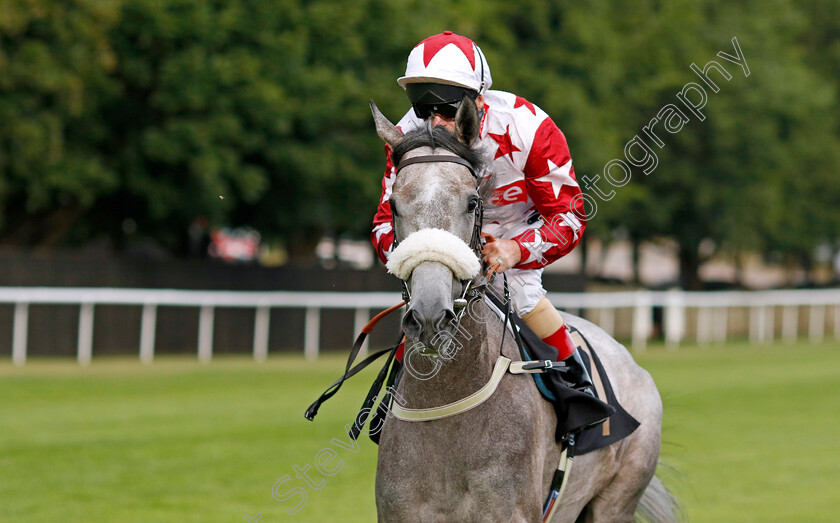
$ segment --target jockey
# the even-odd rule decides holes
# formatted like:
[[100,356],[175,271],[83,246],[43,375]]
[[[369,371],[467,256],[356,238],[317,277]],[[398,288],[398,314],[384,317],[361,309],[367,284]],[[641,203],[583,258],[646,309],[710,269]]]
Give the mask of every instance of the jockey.
[[[475,102],[481,118],[481,127],[476,146],[493,155],[487,171],[494,174],[495,189],[485,206],[482,232],[492,235],[496,240],[484,245],[482,253],[487,265],[499,264],[498,272],[508,271],[512,306],[527,325],[548,344],[556,348],[559,360],[565,360],[569,369],[565,376],[573,381],[573,388],[592,393],[592,382],[562,317],[546,297],[542,284],[543,268],[571,251],[579,242],[586,224],[582,195],[576,180],[566,139],[550,117],[538,107],[525,99],[508,92],[489,90],[492,80],[489,67],[480,48],[466,37],[447,31],[422,40],[409,54],[405,75],[397,80],[406,91],[413,106],[397,124],[399,131],[406,132],[422,126],[428,121],[454,132],[456,111],[466,93]],[[386,262],[393,247],[392,213],[388,202],[396,175],[389,148],[386,144],[386,166],[378,209],[373,221],[371,240],[381,260]],[[493,285],[500,289],[502,278],[493,278]]]

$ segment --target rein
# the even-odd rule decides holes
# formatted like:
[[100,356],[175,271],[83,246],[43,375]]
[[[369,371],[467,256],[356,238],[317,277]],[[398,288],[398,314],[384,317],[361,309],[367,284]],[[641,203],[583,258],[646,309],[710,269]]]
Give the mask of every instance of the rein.
[[400,339],[394,347],[381,350],[370,355],[357,365],[353,367],[356,358],[366,337],[380,320],[392,312],[404,306],[407,303],[404,301],[379,313],[366,324],[361,330],[351,350],[346,366],[345,373],[331,385],[326,390],[305,412],[305,416],[308,420],[313,421],[318,412],[321,404],[336,394],[346,380],[353,376],[377,359],[387,353],[391,353],[388,364],[384,367],[387,369],[394,354],[402,339],[402,333],[400,333]]

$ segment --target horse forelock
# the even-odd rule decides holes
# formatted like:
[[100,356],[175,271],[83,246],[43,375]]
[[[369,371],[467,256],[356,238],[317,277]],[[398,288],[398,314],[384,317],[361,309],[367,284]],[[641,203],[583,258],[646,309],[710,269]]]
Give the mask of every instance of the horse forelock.
[[[397,197],[410,211],[405,216],[413,229],[428,228],[439,228],[450,230],[457,221],[459,213],[452,211],[457,204],[457,196],[474,190],[472,177],[461,172],[464,168],[459,166],[454,170],[449,163],[430,163],[428,164],[415,164],[401,171],[392,191],[392,197]],[[417,149],[417,154],[429,153],[427,148]]]
[[[423,203],[425,212],[413,216],[414,226],[445,228],[454,223],[455,216],[450,207],[453,203],[449,195],[463,194],[465,190],[478,190],[480,199],[486,201],[492,189],[485,178],[474,179],[464,167],[448,163],[422,163],[406,167],[397,177],[392,194],[400,196],[400,200],[407,202]],[[457,140],[454,135],[444,128],[427,125],[408,132],[391,153],[392,162],[396,165],[409,158],[422,155],[454,155],[469,162],[476,173],[482,173],[487,162],[485,152],[479,148],[472,148]]]
[[393,149],[391,156],[394,165],[398,165],[405,155],[409,152],[422,147],[429,147],[434,151],[439,148],[445,149],[470,163],[476,173],[483,171],[486,163],[486,157],[480,149],[470,147],[458,141],[452,133],[441,127],[434,127],[426,126],[411,131],[406,134],[402,142]]

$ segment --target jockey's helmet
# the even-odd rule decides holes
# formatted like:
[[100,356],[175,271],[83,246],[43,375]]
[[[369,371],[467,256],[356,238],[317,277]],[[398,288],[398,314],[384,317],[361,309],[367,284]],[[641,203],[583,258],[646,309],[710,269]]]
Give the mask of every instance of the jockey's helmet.
[[[408,57],[405,76],[398,79],[399,85],[408,90],[409,84],[445,84],[473,90],[476,96],[485,92],[490,87],[492,80],[489,67],[481,50],[471,39],[446,30],[445,32],[426,38],[413,49]],[[414,93],[408,92],[410,98]]]

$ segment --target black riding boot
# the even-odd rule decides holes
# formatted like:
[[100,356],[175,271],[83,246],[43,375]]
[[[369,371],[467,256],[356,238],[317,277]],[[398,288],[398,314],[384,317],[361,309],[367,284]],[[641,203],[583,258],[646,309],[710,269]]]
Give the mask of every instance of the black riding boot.
[[563,374],[564,379],[569,382],[572,388],[591,395],[596,396],[593,383],[580,354],[580,349],[576,348],[574,352],[564,361],[566,368]]

